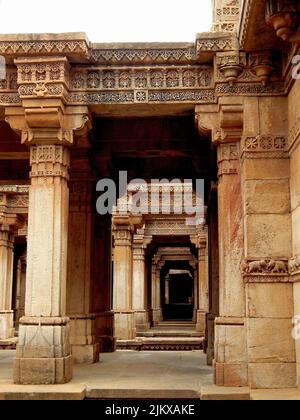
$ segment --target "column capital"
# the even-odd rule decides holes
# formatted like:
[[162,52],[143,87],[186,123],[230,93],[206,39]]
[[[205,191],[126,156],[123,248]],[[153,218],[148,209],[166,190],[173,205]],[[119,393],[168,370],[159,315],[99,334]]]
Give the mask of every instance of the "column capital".
[[41,103],[39,108],[31,108],[17,107],[7,108],[5,121],[9,124],[14,131],[21,135],[21,143],[29,146],[36,145],[58,145],[71,146],[74,142],[74,134],[82,135],[91,128],[91,119],[88,108],[84,106],[74,107],[65,107],[60,104],[54,107]]

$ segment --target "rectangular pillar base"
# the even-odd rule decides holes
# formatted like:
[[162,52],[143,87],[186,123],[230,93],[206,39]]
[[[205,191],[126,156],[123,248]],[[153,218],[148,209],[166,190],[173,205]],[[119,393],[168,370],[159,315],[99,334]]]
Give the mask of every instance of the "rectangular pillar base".
[[14,363],[14,384],[31,385],[43,385],[64,384],[70,382],[73,376],[73,357],[71,356],[61,358],[45,358],[41,359],[37,358],[20,359],[16,359]]
[[1,311],[0,309],[0,340],[5,340],[14,338],[15,333],[14,326],[13,318],[14,316],[14,312],[12,311]]
[[135,325],[134,312],[130,311],[126,312],[115,312],[114,318],[115,320],[115,336],[117,340],[132,340],[136,338],[136,332]]
[[206,319],[207,313],[203,311],[198,310],[197,313],[196,330],[199,333],[203,336],[205,336],[206,328]]
[[248,364],[237,364],[219,363],[215,363],[215,383],[217,386],[232,387],[244,387],[248,386]]
[[72,354],[74,359],[74,363],[77,364],[91,364],[98,363],[100,358],[100,347],[99,343],[95,343],[97,344],[87,345],[73,345],[72,348]]
[[111,336],[101,336],[100,338],[99,336],[99,341],[100,353],[112,353],[116,351],[116,338]]
[[152,315],[153,325],[155,326],[159,324],[163,321],[162,309],[160,308],[154,308],[156,309],[152,309]]
[[140,310],[142,311],[136,311],[135,314],[135,321],[136,331],[139,332],[144,332],[149,330],[150,328],[150,326],[148,312],[144,310]]

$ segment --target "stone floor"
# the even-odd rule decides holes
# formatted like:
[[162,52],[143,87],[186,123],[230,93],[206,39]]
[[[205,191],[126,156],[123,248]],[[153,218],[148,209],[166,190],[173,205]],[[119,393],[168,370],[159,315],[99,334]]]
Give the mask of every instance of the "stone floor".
[[56,398],[81,399],[84,395],[88,398],[193,398],[199,399],[200,387],[213,385],[213,371],[211,367],[206,366],[206,357],[201,351],[185,352],[143,352],[121,351],[111,354],[102,354],[100,363],[89,366],[75,366],[74,377],[73,381],[69,384],[57,386],[18,386],[12,384],[12,364],[15,351],[0,351],[0,399],[16,398],[21,399],[31,397],[35,399]]
[[296,389],[280,390],[259,390],[251,391],[247,388],[229,388],[217,387],[213,385],[213,372],[211,367],[206,366],[206,357],[201,351],[185,352],[145,352],[119,351],[113,354],[103,354],[99,364],[87,366],[75,366],[73,382],[64,385],[42,386],[21,386],[12,384],[12,364],[15,353],[14,351],[0,350],[0,400],[11,399],[55,400],[110,399],[124,399],[128,398],[137,399],[178,399],[227,400],[300,400],[300,390]]

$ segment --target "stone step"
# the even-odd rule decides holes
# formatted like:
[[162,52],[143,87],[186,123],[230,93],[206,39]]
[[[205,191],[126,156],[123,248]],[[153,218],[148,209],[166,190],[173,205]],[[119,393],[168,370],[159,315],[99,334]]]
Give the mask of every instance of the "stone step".
[[149,351],[184,351],[203,350],[204,339],[196,337],[192,338],[192,337],[145,337],[141,338],[138,338],[134,340],[117,340],[117,349],[120,350]]
[[4,340],[0,340],[0,350],[14,350],[16,349],[17,341],[18,343],[18,338],[11,338],[13,339]]
[[172,337],[176,338],[181,337],[202,337],[201,334],[193,330],[189,331],[188,330],[184,331],[180,330],[167,330],[163,331],[159,330],[152,330],[150,331],[142,332],[138,332],[136,336],[140,338],[147,337]]

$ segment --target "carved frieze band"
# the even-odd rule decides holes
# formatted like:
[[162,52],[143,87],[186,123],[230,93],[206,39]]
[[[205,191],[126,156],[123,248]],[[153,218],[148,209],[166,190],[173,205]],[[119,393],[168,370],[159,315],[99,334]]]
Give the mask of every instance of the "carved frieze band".
[[16,56],[37,55],[39,56],[45,54],[66,54],[83,53],[87,54],[89,49],[86,41],[74,40],[51,40],[49,41],[6,41],[0,42],[0,54],[7,56],[11,56],[16,57]]
[[69,97],[69,103],[127,103],[134,102],[138,103],[153,102],[215,102],[215,97],[213,87],[213,68],[205,66],[181,67],[156,67],[155,69],[147,68],[110,68],[112,69],[98,68],[82,69],[78,68],[73,70],[71,76],[71,87],[72,91]]
[[242,142],[242,147],[241,154],[243,158],[247,158],[251,159],[260,158],[289,158],[288,149],[288,141],[286,137],[287,136],[258,135],[260,136],[249,136],[243,137]]
[[300,281],[300,257],[295,257],[291,259],[272,259],[268,258],[259,260],[249,259],[244,259],[241,264],[241,271],[243,276],[246,283],[272,283],[293,282]]
[[97,64],[104,64],[108,63],[121,65],[119,64],[151,63],[155,62],[156,64],[165,62],[172,63],[196,61],[195,49],[193,45],[189,47],[165,49],[134,48],[130,49],[108,49],[110,48],[102,49],[92,49],[91,57]]

